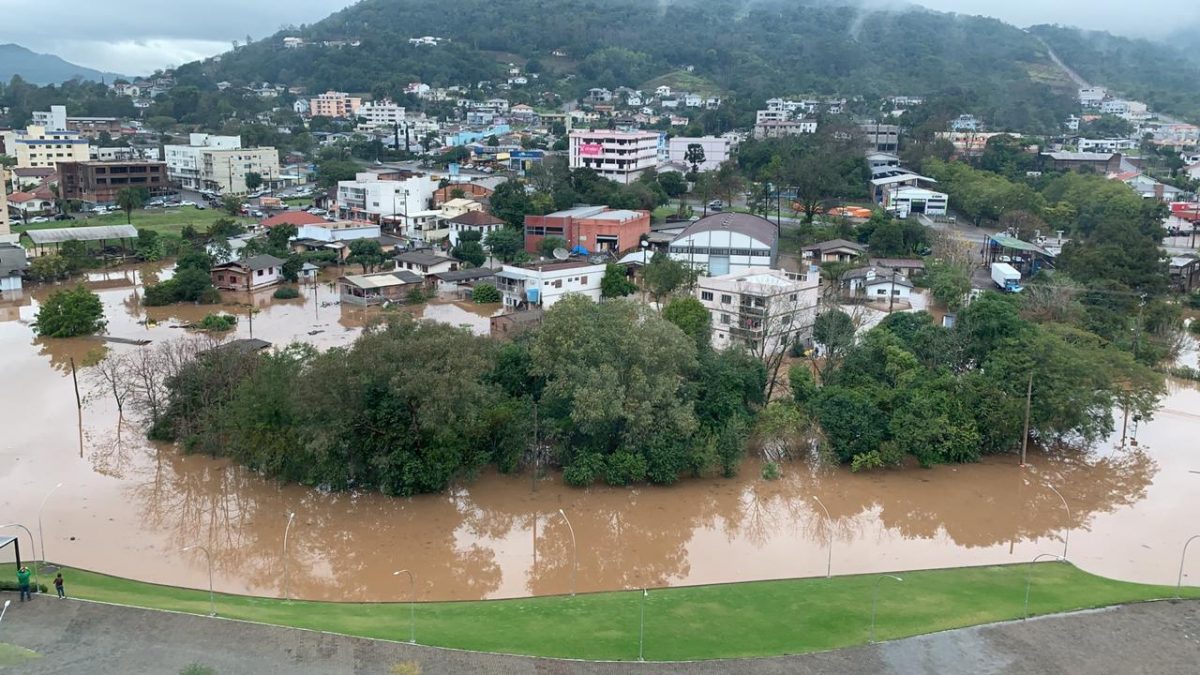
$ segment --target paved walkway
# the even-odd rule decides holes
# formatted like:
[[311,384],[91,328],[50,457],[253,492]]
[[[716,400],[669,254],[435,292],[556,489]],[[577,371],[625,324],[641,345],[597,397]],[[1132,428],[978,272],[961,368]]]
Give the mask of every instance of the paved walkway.
[[548,675],[553,674],[690,673],[813,674],[887,673],[897,675],[968,673],[977,675],[1006,674],[1197,673],[1200,662],[1200,601],[1152,603],[959,630],[839,651],[766,659],[685,664],[588,663],[459,652],[185,615],[124,608],[40,596],[30,603],[17,603],[15,594],[0,592],[0,599],[14,599],[0,628],[0,640],[38,651],[43,657],[10,671],[24,673],[148,673],[174,675],[191,662],[206,665],[223,674],[395,673],[417,675],[510,673]]

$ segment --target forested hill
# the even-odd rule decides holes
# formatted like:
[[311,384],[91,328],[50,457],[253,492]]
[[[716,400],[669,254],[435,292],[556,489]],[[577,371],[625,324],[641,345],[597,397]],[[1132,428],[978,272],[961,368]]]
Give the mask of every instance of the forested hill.
[[1101,32],[1087,32],[1059,26],[1042,25],[1031,27],[1029,31],[1045,40],[1060,58],[1091,84],[1106,87],[1125,96],[1148,103],[1152,109],[1194,120],[1200,120],[1200,62],[1188,57],[1183,51],[1166,44],[1120,37]]
[[[419,80],[436,86],[500,79],[505,63],[532,61],[527,70],[541,72],[538,88],[558,87],[563,94],[576,94],[590,87],[640,86],[681,71],[688,88],[709,87],[751,106],[771,96],[810,93],[879,96],[952,94],[999,127],[1014,124],[1056,125],[1072,86],[1047,58],[1044,47],[1026,32],[996,20],[915,9],[900,11],[866,11],[852,6],[784,0],[442,0],[365,0],[312,25],[288,30],[203,63],[184,66],[176,74],[237,83],[265,81],[307,86],[311,92],[329,89],[380,94],[399,92],[407,83]],[[436,47],[410,45],[407,39],[426,35],[451,39]],[[310,44],[298,49],[283,49],[284,36],[302,37]],[[360,41],[359,46],[323,46],[325,41]]]

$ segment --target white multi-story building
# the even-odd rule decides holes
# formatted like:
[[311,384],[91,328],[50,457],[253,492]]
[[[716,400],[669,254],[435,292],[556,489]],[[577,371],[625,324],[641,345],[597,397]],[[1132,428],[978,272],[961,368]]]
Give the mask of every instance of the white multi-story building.
[[164,158],[167,165],[168,179],[186,189],[199,190],[211,190],[229,194],[242,194],[248,191],[246,184],[246,174],[257,173],[267,185],[281,175],[277,150],[271,147],[247,149],[241,147],[240,136],[217,136],[205,134],[190,134],[188,145],[164,145]]
[[756,124],[753,130],[753,138],[758,139],[780,138],[804,134],[815,133],[817,129],[817,121],[812,119],[802,119],[787,121],[769,121]]
[[668,161],[684,164],[691,166],[686,159],[689,149],[693,146],[699,146],[703,152],[704,161],[699,163],[698,171],[709,171],[718,169],[721,164],[730,158],[732,147],[731,139],[723,136],[705,136],[703,137],[673,137],[669,139],[668,148]]
[[571,131],[569,135],[569,165],[571,169],[584,168],[592,169],[603,177],[625,184],[633,183],[643,172],[656,166],[660,136],[657,132],[599,130],[595,131]]
[[795,278],[783,271],[762,267],[755,267],[736,273],[698,279],[694,293],[711,315],[713,348],[722,349],[739,345],[758,355],[770,354],[789,346],[796,340],[809,340],[817,313],[819,298],[819,273],[814,267],[805,275]]
[[431,209],[433,196],[439,186],[437,180],[427,174],[414,174],[398,180],[390,180],[372,172],[358,173],[354,181],[339,181],[337,191],[338,217],[343,220],[370,223],[402,230],[413,224],[411,220]]
[[756,125],[768,123],[781,122],[790,120],[792,116],[790,112],[782,108],[769,108],[765,110],[758,110],[756,113]]
[[23,131],[18,130],[11,135],[12,148],[8,151],[16,158],[16,166],[20,168],[46,167],[53,168],[60,162],[86,161],[89,157],[89,143],[79,132],[67,129],[67,118],[65,106],[51,106],[50,111],[37,111],[32,114],[33,123]]
[[1100,107],[1102,103],[1108,95],[1107,89],[1102,87],[1091,87],[1089,88],[1082,88],[1078,90],[1078,96],[1081,106],[1086,107]]
[[1139,145],[1138,141],[1126,138],[1104,139],[1092,139],[1080,138],[1078,141],[1078,152],[1119,152],[1137,148]]
[[598,302],[601,297],[601,281],[606,270],[606,264],[592,264],[580,261],[548,261],[519,266],[505,265],[495,274],[497,287],[501,292],[505,306],[510,308],[529,307],[550,307],[567,294],[580,294]]
[[406,111],[404,107],[398,105],[390,99],[382,99],[384,100],[367,102],[358,108],[357,117],[364,119],[367,126],[392,128],[397,125],[402,125],[406,118]]

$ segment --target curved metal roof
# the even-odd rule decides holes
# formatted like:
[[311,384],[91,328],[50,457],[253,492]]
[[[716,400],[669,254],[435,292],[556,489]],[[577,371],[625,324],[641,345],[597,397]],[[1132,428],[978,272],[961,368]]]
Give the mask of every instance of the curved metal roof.
[[744,213],[724,212],[707,216],[693,223],[683,230],[673,241],[678,241],[694,234],[707,231],[730,231],[747,235],[772,247],[775,246],[778,236],[777,228],[775,224],[759,216]]
[[31,230],[24,232],[34,244],[38,245],[76,240],[81,241],[90,241],[137,238],[138,234],[136,228],[130,225],[106,225],[104,226],[93,226]]

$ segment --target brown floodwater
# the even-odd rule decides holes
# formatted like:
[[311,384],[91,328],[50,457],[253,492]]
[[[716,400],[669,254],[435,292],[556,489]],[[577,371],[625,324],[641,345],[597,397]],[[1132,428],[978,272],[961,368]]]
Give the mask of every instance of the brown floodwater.
[[[1173,381],[1160,413],[1137,429],[1138,446],[1119,447],[1120,433],[1087,452],[1030,453],[1030,468],[1020,469],[1012,456],[991,458],[977,464],[866,473],[788,463],[780,480],[763,481],[757,462],[747,460],[737,478],[685,479],[675,486],[577,489],[563,486],[552,475],[532,489],[529,475],[506,476],[487,471],[444,494],[407,499],[283,486],[232,464],[149,443],[135,423],[120,423],[113,400],[97,392],[86,365],[107,354],[142,348],[90,339],[46,340],[35,338],[29,325],[49,289],[37,288],[18,299],[0,300],[0,361],[5,385],[0,396],[0,506],[4,518],[37,530],[39,504],[58,482],[42,513],[47,557],[58,562],[147,581],[205,588],[208,580],[204,553],[180,550],[199,543],[212,551],[217,591],[283,596],[283,541],[289,513],[296,513],[288,538],[288,589],[292,597],[326,600],[400,600],[408,597],[407,582],[392,573],[412,569],[422,600],[494,598],[563,593],[572,589],[572,535],[559,509],[569,516],[579,549],[575,589],[585,591],[823,575],[832,541],[832,572],[842,574],[1030,561],[1037,553],[1061,553],[1068,527],[1070,560],[1090,572],[1135,581],[1174,584],[1183,540],[1200,531],[1194,516],[1200,511],[1200,389]],[[323,347],[348,344],[380,310],[340,307],[327,278],[295,300],[275,301],[269,293],[226,295],[223,310],[241,315],[235,336],[252,335],[280,344],[299,339]],[[141,307],[142,280],[167,278],[170,271],[151,265],[90,275],[86,283],[101,295],[113,336],[164,341],[187,334],[183,326],[215,310],[211,306]],[[487,333],[487,319],[497,308],[443,300],[406,311]],[[77,363],[85,406],[77,413],[69,366]],[[1071,508],[1070,518],[1047,484],[1059,488]],[[1200,572],[1199,556],[1187,566],[1193,580]],[[1195,343],[1184,352],[1195,361]]]

